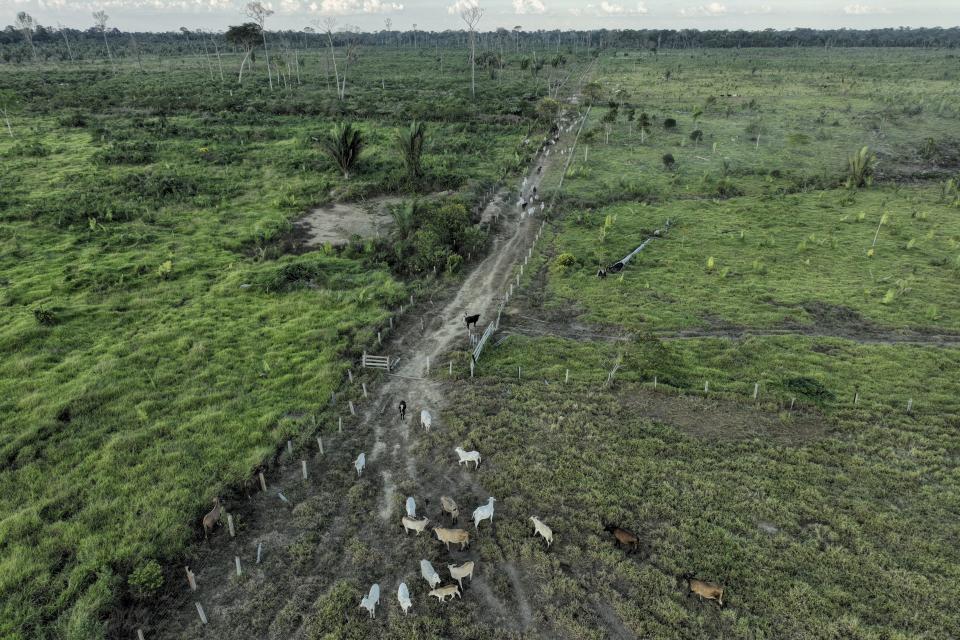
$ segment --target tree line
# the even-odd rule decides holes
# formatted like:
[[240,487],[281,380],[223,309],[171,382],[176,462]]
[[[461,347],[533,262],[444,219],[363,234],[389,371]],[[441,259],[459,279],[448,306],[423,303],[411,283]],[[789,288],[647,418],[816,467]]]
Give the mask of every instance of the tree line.
[[[745,30],[646,29],[598,30],[525,30],[520,24],[509,30],[480,31],[467,23],[468,30],[427,31],[418,29],[396,30],[388,20],[382,30],[365,32],[346,26],[337,28],[334,21],[307,23],[301,30],[267,30],[264,15],[247,16],[273,39],[286,44],[287,48],[318,49],[326,46],[401,47],[413,48],[466,47],[497,51],[568,51],[608,49],[656,50],[665,49],[781,47],[921,47],[960,48],[960,28],[893,28],[858,30],[839,29]],[[142,54],[172,56],[195,54],[199,46],[221,47],[240,52],[241,47],[227,38],[228,32],[209,32],[184,26],[179,31],[157,32],[126,32],[109,26],[109,16],[101,11],[92,15],[90,28],[81,29],[42,25],[25,12],[18,13],[15,22],[0,31],[0,60],[4,63],[26,63],[40,60],[50,62],[102,58],[104,54],[127,58]]]

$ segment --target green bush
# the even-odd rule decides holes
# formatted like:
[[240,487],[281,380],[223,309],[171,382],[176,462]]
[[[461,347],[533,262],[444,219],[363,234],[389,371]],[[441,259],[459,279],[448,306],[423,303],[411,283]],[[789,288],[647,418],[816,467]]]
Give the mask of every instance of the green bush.
[[677,127],[677,123],[676,119],[672,118],[666,118],[663,123],[664,129],[674,129]]
[[139,599],[145,599],[150,597],[157,593],[163,585],[163,576],[162,569],[158,563],[154,560],[150,560],[136,568],[129,576],[127,581],[132,594]]

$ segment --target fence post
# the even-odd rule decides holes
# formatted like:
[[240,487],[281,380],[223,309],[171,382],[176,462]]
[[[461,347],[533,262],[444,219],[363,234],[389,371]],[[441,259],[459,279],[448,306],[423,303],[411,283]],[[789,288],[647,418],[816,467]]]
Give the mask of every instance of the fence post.
[[341,432],[342,434],[342,424],[343,426],[342,416],[338,417],[338,432]]
[[472,378],[474,377],[474,373],[475,363],[473,359],[471,357],[470,366],[470,377]]
[[235,556],[236,573],[238,577],[242,575],[241,564],[239,556]]
[[658,382],[657,377],[658,376],[654,376],[654,390],[656,390]]
[[304,460],[302,461],[301,462],[303,480],[308,480],[307,464],[305,460]]
[[565,383],[568,383],[569,381],[569,369],[566,369],[565,374]]
[[261,488],[262,492],[266,492],[267,488],[265,477],[262,471],[258,474]]
[[389,325],[392,330],[393,328],[393,319],[392,315],[389,319]]
[[450,361],[449,364],[449,376],[452,377],[452,361]]
[[207,618],[204,612],[203,608],[199,602],[195,602],[195,604],[199,617],[201,621],[204,625],[208,624]]
[[709,380],[705,381],[704,390],[705,393],[709,392]]
[[854,404],[855,406],[858,405],[859,399],[859,392],[857,392],[856,394],[855,392]]
[[378,344],[381,345],[382,345],[382,338],[381,333],[379,330],[377,333]]
[[289,440],[287,442],[287,450],[289,454],[292,454],[293,452],[292,446],[292,442],[293,441]]
[[227,514],[227,520],[230,537],[233,538],[235,537],[235,531],[234,522],[231,514]]
[[912,398],[908,400],[907,409],[907,411],[908,413],[912,411],[913,400]]
[[368,393],[367,388],[365,382],[362,384],[363,397],[366,398],[368,397]]
[[137,628],[137,640],[145,640],[145,638],[142,629]]
[[190,587],[191,591],[197,591],[197,586],[194,573],[190,570],[189,566],[186,566],[185,569],[189,587]]
[[522,367],[518,366],[518,380],[522,379],[521,378],[521,368]]
[[349,401],[349,407],[351,415],[355,416],[356,414],[355,408],[353,402],[351,401],[353,400]]
[[427,374],[429,377],[430,373],[430,359],[428,355],[426,358],[426,368]]
[[755,401],[758,397],[759,387],[759,383],[755,383],[754,388],[753,394],[753,398]]
[[[348,374],[349,382],[352,384],[354,381],[352,371],[351,369],[348,369]],[[365,359],[366,355],[365,351],[363,357],[365,361]]]
[[316,438],[320,454],[324,454],[324,449],[322,441],[321,436],[317,436],[317,438]]
[[790,406],[790,410],[793,410],[796,398],[792,396]]
[[261,560],[262,544],[262,542],[258,542],[256,560],[256,564],[260,564]]

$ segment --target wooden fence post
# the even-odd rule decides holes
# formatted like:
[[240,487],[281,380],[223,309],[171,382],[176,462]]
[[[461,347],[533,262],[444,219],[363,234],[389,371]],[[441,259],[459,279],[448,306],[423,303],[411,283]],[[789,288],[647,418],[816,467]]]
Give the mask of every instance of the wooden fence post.
[[308,480],[307,464],[305,460],[304,459],[301,463],[303,480]]
[[759,387],[759,383],[755,383],[754,388],[753,394],[753,398],[755,401],[758,397]]
[[382,338],[381,333],[379,330],[377,333],[378,344],[381,345],[382,345]]
[[203,609],[203,608],[199,602],[195,602],[196,608],[201,621],[204,625],[208,624],[208,621]]
[[351,415],[355,416],[356,414],[355,407],[352,401],[353,400],[349,401],[349,407]]
[[197,586],[196,581],[194,573],[190,570],[189,566],[186,566],[185,569],[189,587],[190,587],[191,591],[197,591]]
[[235,531],[234,522],[231,514],[227,514],[227,520],[229,533],[231,538],[235,538]]
[[430,374],[430,359],[428,355],[426,358],[426,370],[428,377]]
[[705,381],[704,390],[705,393],[709,392],[709,380]]
[[342,433],[342,429],[343,423],[342,416],[341,416],[339,417],[338,418],[338,432]]
[[452,361],[450,361],[449,364],[449,376],[452,377]]
[[657,377],[658,376],[654,376],[654,390],[656,390],[658,382]]
[[[348,369],[348,374],[349,382],[352,384],[354,381],[351,369]],[[364,351],[364,360],[365,358],[366,353]]]
[[569,381],[569,369],[566,369],[565,376],[565,383],[568,383]]
[[522,367],[518,366],[518,380],[522,379],[521,378],[521,368]]
[[137,628],[137,640],[145,640],[145,638],[142,629]]
[[473,378],[474,376],[474,372],[475,364],[473,359],[471,357],[470,366],[470,377]]
[[262,471],[258,474],[261,488],[262,492],[266,492],[267,488],[265,477]]
[[241,562],[239,556],[235,556],[236,573],[238,577],[242,575],[241,565]]
[[389,325],[392,330],[393,328],[393,319],[392,315],[389,319]]
[[261,560],[262,544],[262,542],[258,542],[256,560],[256,564],[260,564]]
[[858,405],[859,399],[859,392],[857,392],[856,394],[855,392],[854,405]]
[[289,454],[292,454],[293,453],[292,442],[293,441],[289,440],[287,442],[287,450]]
[[317,436],[317,438],[316,438],[320,454],[324,454],[324,449],[321,436]]
[[368,397],[368,393],[367,388],[365,382],[362,384],[363,397],[366,398]]
[[908,401],[907,407],[907,411],[908,413],[912,411],[913,401],[913,400],[911,397]]

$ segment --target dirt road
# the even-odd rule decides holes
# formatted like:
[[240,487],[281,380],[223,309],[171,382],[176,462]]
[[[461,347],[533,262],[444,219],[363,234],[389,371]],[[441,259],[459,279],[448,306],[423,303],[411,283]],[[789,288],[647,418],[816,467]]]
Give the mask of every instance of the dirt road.
[[[184,572],[174,573],[184,583],[145,608],[130,608],[111,623],[111,636],[130,637],[141,627],[148,638],[305,638],[325,624],[318,614],[324,603],[343,594],[331,588],[343,579],[352,599],[350,623],[367,624],[365,612],[356,608],[362,594],[374,581],[381,585],[381,607],[366,637],[382,636],[395,616],[403,616],[395,598],[399,582],[407,582],[416,612],[430,617],[450,605],[492,629],[538,635],[526,590],[529,579],[494,546],[480,554],[476,541],[468,551],[448,551],[427,532],[406,536],[400,523],[405,496],[412,495],[433,524],[440,525],[440,495],[452,495],[461,508],[460,525],[476,535],[469,520],[472,509],[486,502],[488,493],[473,474],[459,466],[453,450],[445,460],[424,460],[418,455],[419,413],[425,407],[433,414],[433,433],[443,429],[444,383],[427,377],[427,365],[454,348],[469,348],[463,314],[480,313],[479,331],[494,317],[500,298],[532,243],[543,214],[523,216],[511,197],[513,189],[505,187],[489,204],[481,219],[498,219],[487,257],[468,275],[454,295],[428,312],[430,319],[421,331],[418,321],[403,322],[389,344],[389,352],[402,357],[398,368],[369,387],[369,397],[360,404],[357,417],[346,422],[343,432],[324,436],[324,449],[295,450],[268,474],[268,489],[227,505],[235,524],[236,538],[220,530],[207,545],[196,546],[188,556],[199,589],[188,591]],[[446,563],[477,562],[476,576],[456,604],[440,605],[427,596],[428,587],[419,574],[420,558],[429,559],[449,584]],[[531,165],[526,187],[527,193],[552,171],[562,171],[566,156],[556,150],[574,145],[579,128],[564,133],[550,155],[543,154]],[[358,478],[352,463],[360,451],[366,454],[367,468]],[[395,407],[402,398],[409,404],[407,421],[399,421]],[[308,464],[308,479],[302,478],[300,460]],[[209,624],[201,624],[197,603],[202,607]],[[238,557],[242,575],[235,571]]]

